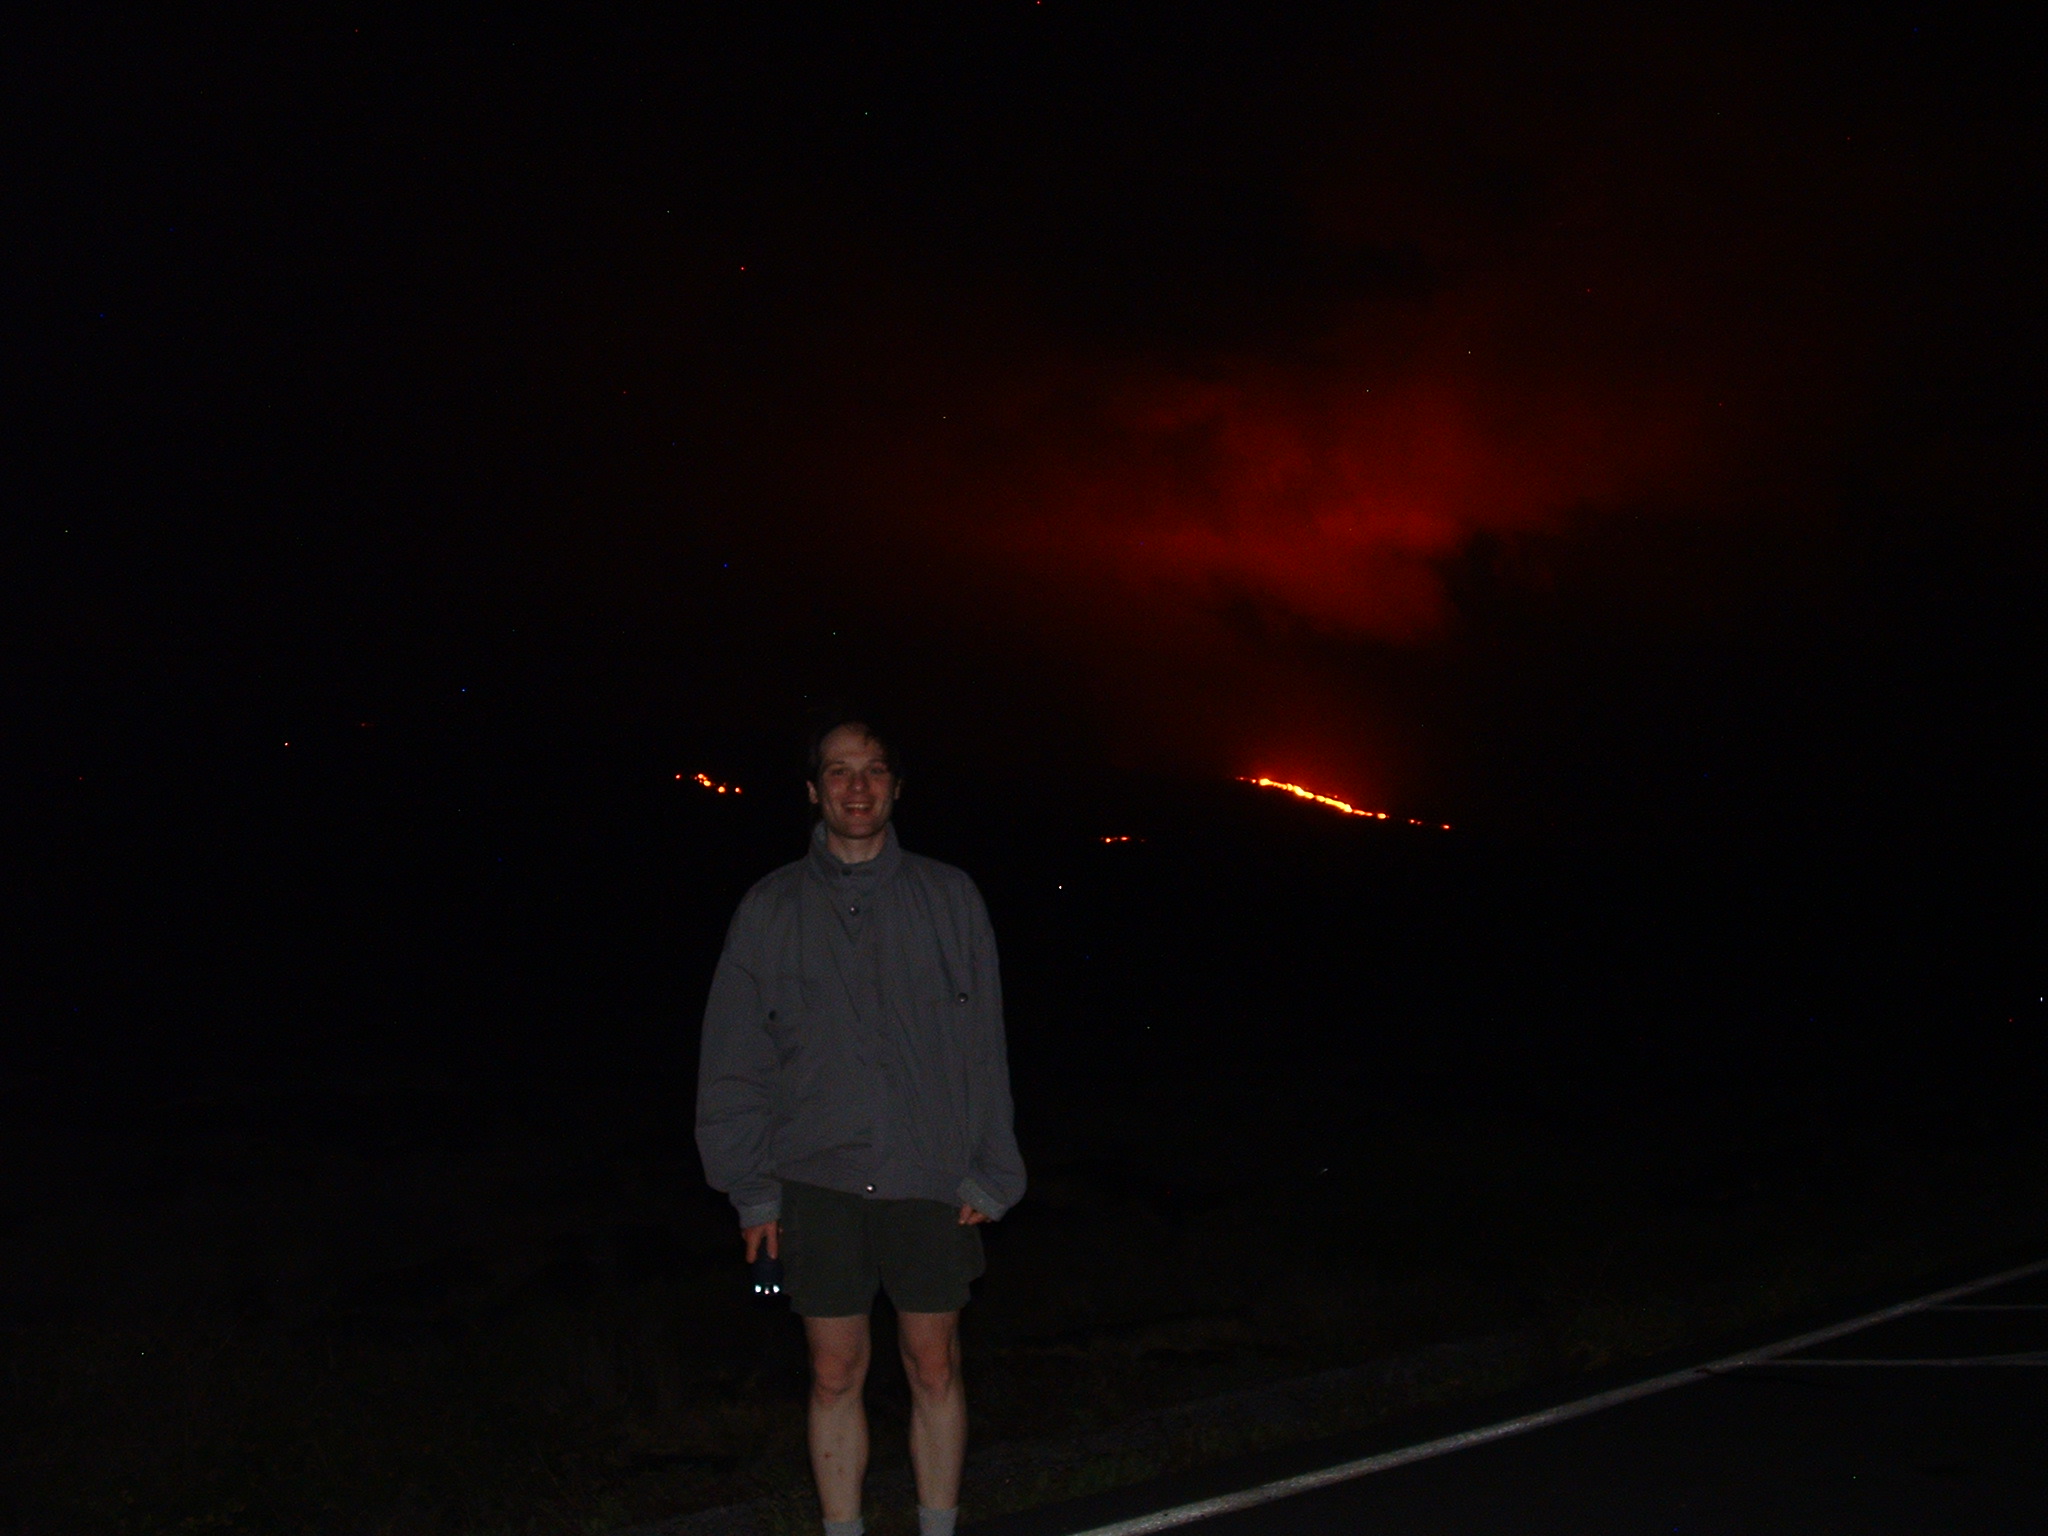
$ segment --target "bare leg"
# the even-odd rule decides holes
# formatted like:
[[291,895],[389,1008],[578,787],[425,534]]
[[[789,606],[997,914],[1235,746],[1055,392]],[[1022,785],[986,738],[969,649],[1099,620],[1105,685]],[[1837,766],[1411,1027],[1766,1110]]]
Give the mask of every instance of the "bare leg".
[[967,1420],[964,1384],[960,1375],[959,1313],[902,1313],[898,1315],[900,1347],[912,1395],[910,1446],[919,1501],[924,1507],[943,1511],[957,1506],[966,1439]]
[[869,1317],[804,1318],[811,1359],[812,1387],[808,1411],[808,1445],[823,1516],[827,1521],[847,1521],[860,1517],[862,1488],[869,1452],[868,1427],[863,1405],[863,1388],[870,1357]]

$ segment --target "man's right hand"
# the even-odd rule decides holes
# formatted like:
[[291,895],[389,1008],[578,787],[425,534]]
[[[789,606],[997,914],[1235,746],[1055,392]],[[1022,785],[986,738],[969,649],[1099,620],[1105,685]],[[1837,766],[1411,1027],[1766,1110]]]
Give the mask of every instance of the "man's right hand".
[[767,1256],[779,1259],[779,1220],[742,1228],[746,1262],[754,1263],[765,1240]]

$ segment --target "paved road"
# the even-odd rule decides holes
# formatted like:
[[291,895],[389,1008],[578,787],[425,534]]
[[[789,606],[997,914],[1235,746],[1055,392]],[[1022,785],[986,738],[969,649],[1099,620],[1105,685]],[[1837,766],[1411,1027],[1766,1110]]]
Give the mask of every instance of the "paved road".
[[[1918,1536],[2048,1532],[2048,1275],[2037,1275],[1945,1308],[1894,1320],[1767,1365],[1749,1367],[1563,1423],[1179,1527],[1202,1536],[1313,1536],[1317,1533],[1371,1533],[1375,1536],[1521,1536],[1673,1533],[1678,1536],[1911,1532]],[[1060,1530],[1081,1531],[1112,1511],[1075,1507]],[[1138,1513],[1126,1502],[1111,1517]]]

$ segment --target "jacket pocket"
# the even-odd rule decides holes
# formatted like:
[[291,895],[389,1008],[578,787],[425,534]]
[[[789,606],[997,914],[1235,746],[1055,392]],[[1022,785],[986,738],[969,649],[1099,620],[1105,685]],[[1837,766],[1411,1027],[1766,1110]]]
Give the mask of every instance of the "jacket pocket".
[[778,1060],[786,1067],[796,1056],[811,1033],[806,1025],[816,1010],[816,989],[796,974],[780,974],[775,977],[767,998],[766,1029],[777,1050]]

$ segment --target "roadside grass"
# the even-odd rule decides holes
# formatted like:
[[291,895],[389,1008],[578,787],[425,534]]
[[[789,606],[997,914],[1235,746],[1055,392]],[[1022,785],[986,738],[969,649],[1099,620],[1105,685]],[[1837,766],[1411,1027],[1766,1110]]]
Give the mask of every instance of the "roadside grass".
[[[130,1134],[92,1168],[58,1151],[16,1162],[0,1402],[0,1522],[20,1533],[596,1533],[748,1499],[773,1499],[794,1530],[811,1523],[802,1446],[803,1358],[795,1319],[746,1298],[728,1210],[699,1189],[685,1128],[655,1096],[521,1123],[466,1121],[432,1102],[387,1102],[343,1136],[223,1102]],[[1032,1196],[990,1237],[991,1270],[965,1320],[978,1445],[1044,1443],[1110,1429],[1177,1404],[1480,1334],[1535,1329],[1547,1371],[1586,1369],[1716,1341],[1739,1330],[2048,1238],[2048,1155],[2032,1130],[1954,1118],[1910,1124],[1844,1115],[1635,1120],[1595,1132],[1480,1111],[1363,1123],[1308,1160],[1280,1117],[1224,1140],[1149,1135],[1040,1167]],[[1028,1455],[1000,1489],[968,1490],[980,1516],[1089,1491],[1268,1444],[1265,1425],[1204,1422],[1162,1442],[1035,1475]],[[871,1393],[877,1472],[903,1464],[907,1401],[884,1308]],[[1351,1403],[1308,1429],[1333,1434],[1416,1403]],[[906,1529],[907,1509],[877,1509],[877,1530]],[[1484,1378],[1431,1389],[1452,1393],[1513,1384]]]

